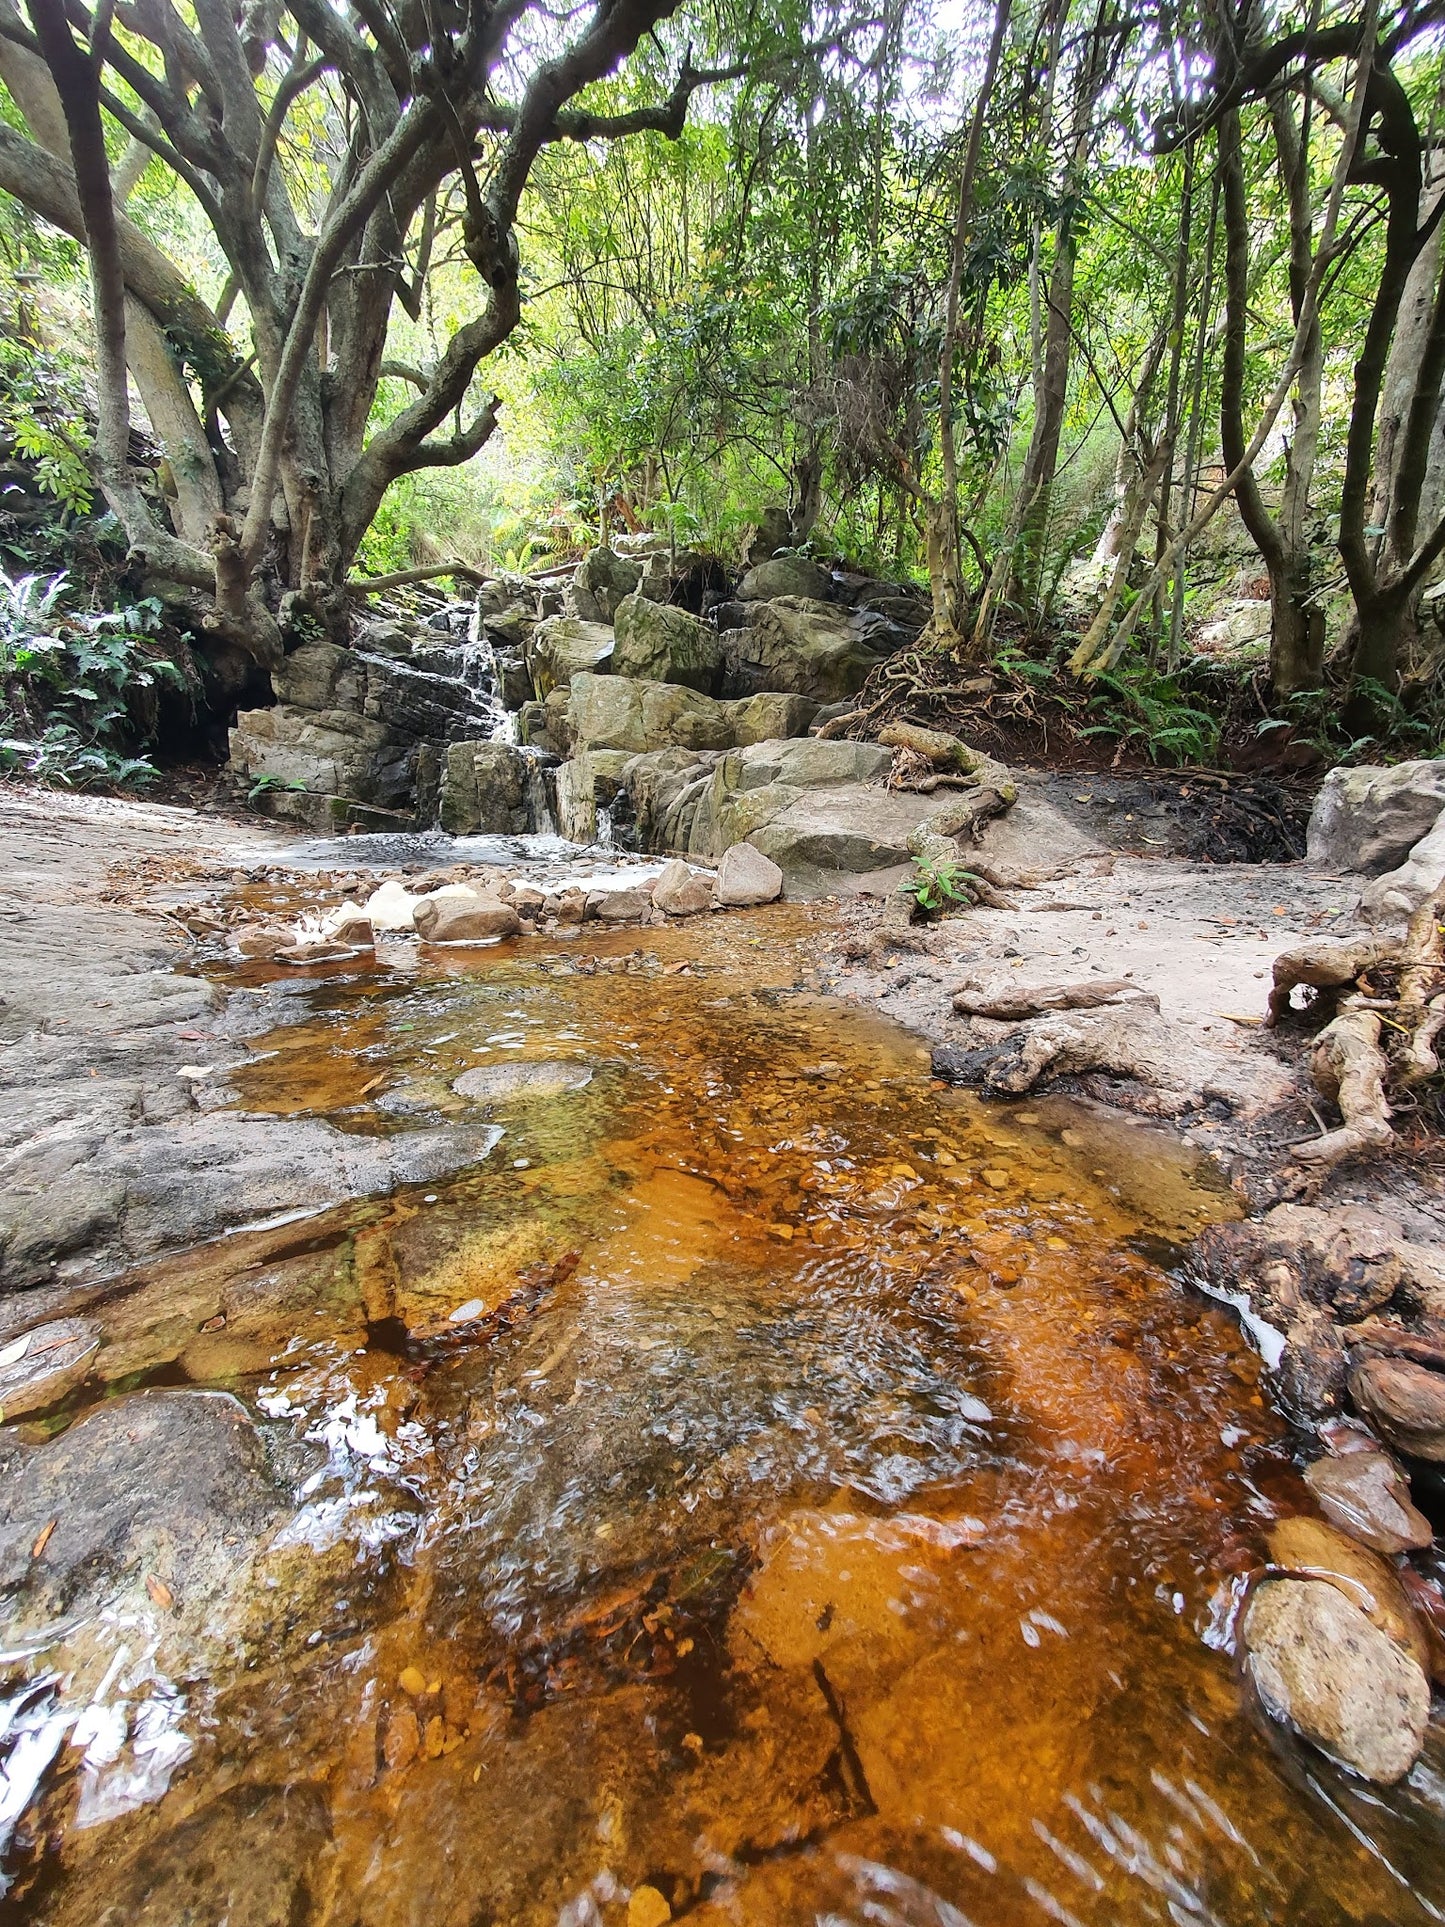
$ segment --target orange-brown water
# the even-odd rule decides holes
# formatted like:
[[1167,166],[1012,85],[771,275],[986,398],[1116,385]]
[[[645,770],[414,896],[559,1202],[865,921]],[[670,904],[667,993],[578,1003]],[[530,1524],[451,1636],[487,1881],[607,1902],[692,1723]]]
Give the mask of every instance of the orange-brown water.
[[[351,1132],[490,1115],[502,1135],[484,1162],[458,1178],[245,1237],[151,1270],[101,1307],[111,1389],[154,1380],[229,1388],[269,1427],[312,1442],[314,1472],[280,1548],[239,1575],[231,1660],[188,1682],[195,1749],[162,1798],[104,1826],[71,1827],[65,1782],[50,1795],[51,1837],[11,1905],[26,1920],[256,1927],[644,1923],[682,1914],[700,1923],[1223,1923],[1408,1923],[1445,1918],[1445,1763],[1437,1735],[1406,1787],[1372,1792],[1268,1727],[1246,1701],[1226,1645],[1233,1583],[1256,1562],[1270,1518],[1309,1506],[1235,1324],[1161,1269],[1170,1249],[1231,1202],[1165,1143],[1061,1102],[992,1108],[935,1085],[916,1039],[802,990],[817,928],[803,912],[528,946],[417,963],[403,954],[317,982],[307,1021],[263,1039],[235,1084],[242,1109],[323,1115]],[[521,1064],[570,1067],[509,1093],[453,1091],[465,1073]],[[272,1587],[270,1618],[238,1589]]]

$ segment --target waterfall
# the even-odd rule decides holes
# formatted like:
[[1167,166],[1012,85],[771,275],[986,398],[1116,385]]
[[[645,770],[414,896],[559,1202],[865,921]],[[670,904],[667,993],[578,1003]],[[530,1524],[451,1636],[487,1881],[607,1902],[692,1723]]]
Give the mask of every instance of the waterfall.
[[462,659],[461,676],[472,687],[488,691],[491,696],[492,726],[489,740],[514,744],[518,738],[516,716],[506,710],[501,697],[501,676],[492,642],[486,633],[479,594],[472,605],[468,629],[468,638],[460,653]]

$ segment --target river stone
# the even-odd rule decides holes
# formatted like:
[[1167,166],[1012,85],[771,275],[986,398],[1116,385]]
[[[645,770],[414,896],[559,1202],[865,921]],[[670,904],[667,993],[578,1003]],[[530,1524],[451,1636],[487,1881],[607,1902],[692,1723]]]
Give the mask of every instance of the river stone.
[[1430,1684],[1420,1663],[1379,1630],[1333,1586],[1313,1579],[1268,1579],[1256,1589],[1242,1627],[1250,1673],[1270,1714],[1291,1724],[1313,1743],[1376,1783],[1393,1784],[1410,1771],[1422,1748],[1430,1709]]
[[1267,1535],[1271,1563],[1290,1572],[1334,1585],[1380,1630],[1425,1664],[1427,1656],[1422,1630],[1391,1565],[1329,1523],[1302,1515],[1279,1520]]
[[1401,865],[1412,849],[1431,829],[1445,807],[1445,761],[1420,760],[1388,767],[1370,766],[1333,769],[1324,780],[1311,813],[1307,835],[1308,860],[1333,868],[1378,876]]
[[715,684],[722,659],[722,647],[716,631],[685,610],[655,601],[639,593],[626,597],[617,607],[615,624],[616,644],[611,665],[615,674],[639,680],[680,685],[708,694]]
[[737,589],[737,599],[746,602],[767,602],[783,596],[802,597],[825,602],[832,593],[832,580],[827,571],[805,557],[785,556],[761,561],[747,571]]
[[375,938],[372,922],[362,906],[346,902],[326,920],[325,934],[338,943],[357,949],[373,947]]
[[461,1074],[451,1086],[457,1094],[471,1099],[499,1101],[514,1098],[541,1099],[584,1088],[591,1081],[592,1069],[586,1065],[562,1061],[510,1062],[475,1067]]
[[1369,1417],[1387,1441],[1409,1455],[1436,1462],[1445,1462],[1445,1377],[1403,1358],[1371,1357],[1362,1361],[1350,1374],[1349,1389],[1357,1407]]
[[613,629],[609,626],[568,616],[558,616],[539,623],[526,644],[525,657],[539,699],[545,699],[555,689],[569,686],[574,675],[580,672],[599,673],[610,667],[615,641]]
[[1305,1468],[1304,1477],[1325,1515],[1354,1539],[1385,1555],[1428,1546],[1434,1537],[1430,1524],[1411,1502],[1410,1486],[1399,1466],[1387,1454],[1365,1450],[1319,1459]]
[[424,941],[434,944],[484,942],[520,934],[520,917],[511,904],[469,893],[452,897],[438,895],[419,899],[413,913],[414,925]]
[[717,899],[720,904],[739,907],[751,907],[771,903],[782,894],[784,879],[782,870],[768,857],[748,843],[737,843],[724,852],[717,874]]
[[36,1327],[0,1349],[0,1422],[54,1405],[85,1378],[101,1342],[101,1327],[85,1318],[66,1318]]
[[626,888],[591,893],[587,899],[587,914],[604,922],[638,922],[646,918],[652,909],[652,900],[649,888]]
[[655,907],[673,916],[687,917],[709,909],[713,899],[713,878],[694,872],[687,863],[679,859],[673,859],[666,864],[653,885],[652,900]]

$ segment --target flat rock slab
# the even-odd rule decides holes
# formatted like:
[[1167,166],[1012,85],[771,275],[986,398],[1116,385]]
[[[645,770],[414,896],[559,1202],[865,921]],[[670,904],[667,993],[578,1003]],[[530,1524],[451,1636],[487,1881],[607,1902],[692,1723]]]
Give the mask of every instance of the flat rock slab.
[[36,1327],[0,1349],[0,1419],[7,1420],[54,1405],[85,1378],[101,1342],[100,1328],[89,1319],[67,1318]]
[[591,1080],[593,1073],[589,1065],[560,1061],[514,1062],[478,1066],[465,1072],[453,1082],[452,1088],[458,1095],[475,1100],[541,1099],[584,1088]]

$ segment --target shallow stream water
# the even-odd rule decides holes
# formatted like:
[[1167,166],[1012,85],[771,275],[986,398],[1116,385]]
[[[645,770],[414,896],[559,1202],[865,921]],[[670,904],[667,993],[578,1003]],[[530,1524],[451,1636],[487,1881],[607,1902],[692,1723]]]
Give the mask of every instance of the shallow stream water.
[[823,913],[781,909],[757,917],[425,957],[393,945],[371,967],[316,971],[305,1020],[259,1040],[231,1082],[239,1110],[326,1117],[344,1132],[406,1131],[460,1116],[496,1129],[488,1157],[460,1177],[228,1240],[128,1280],[102,1303],[104,1395],[179,1386],[231,1393],[259,1424],[285,1515],[228,1541],[221,1577],[178,1554],[155,1606],[63,1626],[28,1661],[146,1707],[166,1744],[63,1753],[6,1909],[14,1920],[175,1927],[482,1927],[482,1923],[703,1922],[1103,1927],[1106,1922],[1404,1924],[1445,1918],[1445,1752],[1437,1734],[1407,1785],[1372,1791],[1272,1729],[1249,1703],[1230,1652],[1230,1618],[1274,1516],[1309,1507],[1237,1326],[1169,1271],[1181,1242],[1233,1204],[1176,1146],[1061,1101],[989,1108],[934,1083],[917,1039],[805,990]]

